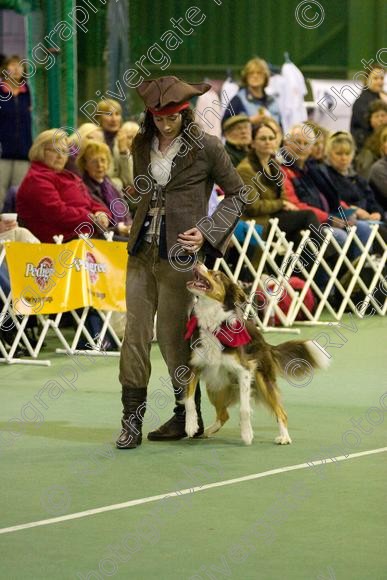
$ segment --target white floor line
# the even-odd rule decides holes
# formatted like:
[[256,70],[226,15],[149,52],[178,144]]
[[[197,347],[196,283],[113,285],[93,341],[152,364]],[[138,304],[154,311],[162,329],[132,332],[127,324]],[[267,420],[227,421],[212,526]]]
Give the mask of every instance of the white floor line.
[[[293,465],[227,480],[212,483],[163,494],[138,499],[79,512],[47,519],[4,528],[0,528],[0,534],[5,534],[23,530],[82,518],[94,515],[132,507],[143,504],[158,501],[163,499],[175,497],[219,487],[236,484],[286,472],[304,469],[311,466],[307,463]],[[385,452],[387,451],[387,447],[355,453],[345,456],[334,457],[334,461],[343,461],[359,457]],[[313,461],[313,466],[325,465],[329,462],[334,463],[329,458],[317,461]]]

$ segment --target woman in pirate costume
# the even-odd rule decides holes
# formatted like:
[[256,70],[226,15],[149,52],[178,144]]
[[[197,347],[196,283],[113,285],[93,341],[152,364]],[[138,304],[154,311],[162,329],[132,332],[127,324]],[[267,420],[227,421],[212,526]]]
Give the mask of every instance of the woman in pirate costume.
[[[144,82],[136,89],[147,107],[140,132],[134,139],[133,152],[135,193],[131,196],[137,207],[128,242],[129,255],[126,292],[127,306],[127,321],[120,362],[120,376],[123,409],[122,430],[116,444],[119,449],[134,448],[141,444],[144,415],[148,405],[148,416],[157,417],[157,397],[147,402],[147,387],[151,372],[150,353],[153,334],[154,317],[157,311],[157,336],[160,349],[167,366],[175,396],[176,404],[172,419],[147,435],[150,440],[177,440],[185,437],[185,411],[181,401],[183,389],[189,378],[190,345],[184,338],[186,321],[192,298],[186,288],[186,282],[192,278],[192,268],[198,259],[204,260],[206,254],[222,257],[243,207],[243,184],[218,138],[205,134],[194,122],[194,113],[188,99],[205,93],[211,87],[206,84],[189,84],[171,75]],[[221,187],[226,195],[213,215],[208,219],[208,203],[214,183]],[[200,413],[200,390],[197,389],[196,403],[199,417],[199,435],[203,433],[203,423]]]

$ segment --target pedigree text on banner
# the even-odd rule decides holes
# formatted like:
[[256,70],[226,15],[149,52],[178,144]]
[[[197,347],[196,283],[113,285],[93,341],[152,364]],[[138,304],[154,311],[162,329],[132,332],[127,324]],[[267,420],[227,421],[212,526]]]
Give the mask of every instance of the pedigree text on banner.
[[88,306],[101,310],[125,311],[125,277],[127,261],[126,243],[120,242],[109,242],[102,240],[93,240],[92,248],[82,238],[65,244],[35,244],[16,242],[6,242],[6,257],[10,275],[12,299],[15,312],[22,314],[49,314],[62,312]]

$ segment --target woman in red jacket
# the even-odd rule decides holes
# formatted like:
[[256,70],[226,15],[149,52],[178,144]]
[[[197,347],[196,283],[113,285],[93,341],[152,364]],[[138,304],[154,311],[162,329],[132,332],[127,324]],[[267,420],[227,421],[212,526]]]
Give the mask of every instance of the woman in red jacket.
[[81,178],[64,168],[68,158],[68,143],[66,134],[59,129],[52,129],[43,132],[36,138],[29,152],[29,157],[31,165],[17,193],[16,205],[20,221],[36,236],[43,242],[50,243],[54,235],[62,234],[65,242],[75,238],[79,234],[92,235],[92,232],[99,233],[108,227],[111,213],[108,207],[92,198]]

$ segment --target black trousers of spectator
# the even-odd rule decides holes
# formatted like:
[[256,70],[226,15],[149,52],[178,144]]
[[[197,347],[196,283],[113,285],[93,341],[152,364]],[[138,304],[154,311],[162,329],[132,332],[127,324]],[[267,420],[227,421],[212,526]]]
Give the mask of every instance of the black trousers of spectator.
[[[301,231],[309,229],[313,225],[318,230],[320,223],[315,214],[309,210],[298,210],[296,211],[281,211],[272,216],[279,219],[278,225],[281,230],[285,232],[287,240],[294,242],[295,250],[302,239]],[[313,235],[310,236],[313,240]]]
[[[302,237],[301,231],[309,229],[313,226],[319,232],[320,223],[315,214],[309,210],[298,210],[294,211],[281,211],[271,216],[279,219],[278,226],[286,235],[287,240],[294,243],[294,252],[296,252]],[[309,271],[312,267],[315,261],[311,255],[310,251],[301,250],[300,258],[306,270]],[[317,285],[321,288],[327,283],[328,277],[326,273],[320,266],[317,271],[315,278]],[[325,251],[324,258],[328,263],[333,264],[337,258],[337,254],[332,245],[329,245]],[[320,248],[322,241],[312,229],[310,239],[314,241],[317,248]],[[255,252],[252,262],[256,267],[261,257],[261,252]],[[300,276],[300,273],[294,275]]]

